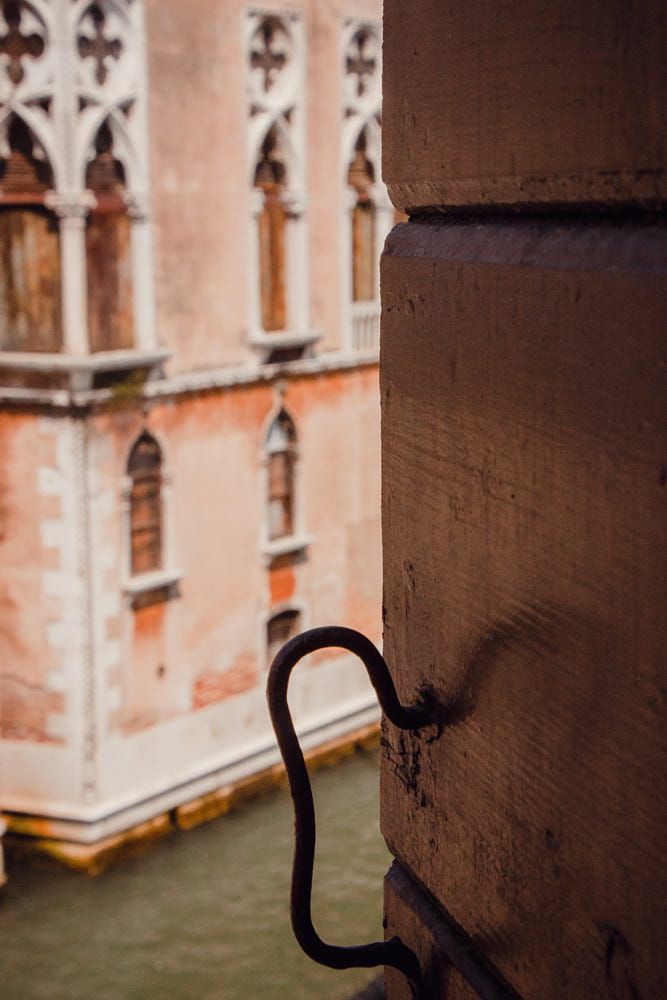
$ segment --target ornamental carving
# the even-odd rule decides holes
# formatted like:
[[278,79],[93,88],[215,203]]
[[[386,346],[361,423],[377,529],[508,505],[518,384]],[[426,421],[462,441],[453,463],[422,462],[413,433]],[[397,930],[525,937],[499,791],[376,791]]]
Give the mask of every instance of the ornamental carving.
[[137,0],[0,0],[0,156],[6,159],[9,154],[9,132],[18,117],[28,129],[33,140],[33,156],[49,162],[56,191],[69,197],[84,190],[87,165],[95,154],[96,139],[101,127],[107,127],[112,133],[115,153],[126,172],[129,193],[142,198],[148,190],[143,54],[144,38],[142,3]]
[[5,0],[0,9],[0,56],[9,84],[13,87],[18,86],[24,79],[32,64],[43,55],[46,45],[46,27],[33,9],[19,0]]
[[302,188],[304,77],[303,54],[303,19],[299,12],[278,12],[267,10],[251,10],[246,13],[244,25],[246,43],[248,119],[248,159],[252,182],[266,137],[273,131],[281,150],[286,183],[289,188]]
[[343,58],[344,102],[347,113],[379,114],[381,103],[381,45],[379,25],[372,22],[363,22],[351,20],[346,23],[343,33]]

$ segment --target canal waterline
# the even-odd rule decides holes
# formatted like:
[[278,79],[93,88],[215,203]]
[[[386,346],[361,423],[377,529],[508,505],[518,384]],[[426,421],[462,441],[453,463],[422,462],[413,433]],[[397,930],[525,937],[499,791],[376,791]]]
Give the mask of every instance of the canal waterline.
[[[93,880],[52,868],[10,867],[9,882],[0,898],[0,992],[5,1000],[206,1000],[344,1000],[372,977],[368,970],[337,972],[317,967],[302,955],[291,936],[287,911],[293,838],[293,815],[288,793],[276,789],[237,811],[187,833],[178,833]],[[314,892],[314,919],[322,936],[339,944],[359,943],[382,937],[382,878],[391,860],[378,828],[378,754],[365,751],[312,775],[319,827]]]

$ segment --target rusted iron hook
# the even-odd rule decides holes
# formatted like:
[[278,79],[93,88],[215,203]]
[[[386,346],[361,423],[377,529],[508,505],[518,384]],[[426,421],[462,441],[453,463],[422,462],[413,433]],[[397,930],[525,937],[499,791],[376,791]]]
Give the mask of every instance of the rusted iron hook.
[[315,962],[334,969],[367,968],[384,965],[399,969],[409,980],[415,1000],[427,1000],[419,961],[415,953],[396,936],[386,941],[347,947],[327,944],[319,937],[312,923],[311,902],[316,833],[315,813],[309,777],[287,702],[287,689],[292,670],[303,657],[323,648],[338,647],[350,651],[363,661],[384,713],[395,726],[407,730],[416,730],[434,722],[434,708],[425,697],[411,708],[401,705],[385,660],[372,643],[360,633],[350,628],[327,626],[306,631],[288,641],[276,655],[270,668],[267,686],[267,697],[271,718],[287,773],[295,814],[295,847],[292,874],[290,904],[292,928],[302,950]]

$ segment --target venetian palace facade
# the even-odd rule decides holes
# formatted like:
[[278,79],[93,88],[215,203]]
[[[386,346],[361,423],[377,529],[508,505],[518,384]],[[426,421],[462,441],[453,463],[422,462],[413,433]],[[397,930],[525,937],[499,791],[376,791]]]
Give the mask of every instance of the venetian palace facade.
[[[379,299],[377,259],[395,217],[380,178],[380,9],[374,0],[313,0],[255,8],[236,0],[3,0],[0,8],[0,806],[15,832],[55,839],[75,856],[268,767],[277,759],[263,696],[271,652],[296,630],[328,622],[351,625],[380,641],[379,408],[377,373]],[[292,701],[306,746],[355,730],[378,716],[363,669],[335,652],[303,666],[294,679]]]

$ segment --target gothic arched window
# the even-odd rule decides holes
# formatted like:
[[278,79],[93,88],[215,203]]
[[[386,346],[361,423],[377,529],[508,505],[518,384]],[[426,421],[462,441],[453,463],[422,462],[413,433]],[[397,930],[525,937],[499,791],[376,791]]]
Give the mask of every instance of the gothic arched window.
[[295,534],[295,484],[296,432],[292,420],[285,411],[281,410],[271,425],[267,436],[266,445],[268,472],[268,536],[270,541],[291,536]]
[[272,126],[262,145],[254,177],[255,187],[262,191],[263,197],[262,208],[258,218],[259,268],[262,328],[266,331],[284,330],[287,324],[285,260],[286,254],[286,214],[282,198],[285,188],[285,166],[281,157],[276,126]]
[[15,351],[34,351],[55,352],[61,349],[62,341],[60,256],[57,218],[45,207],[46,192],[53,188],[52,172],[42,150],[24,121],[16,115],[12,115],[5,132],[7,152],[0,164],[0,349]]
[[86,186],[96,197],[96,203],[89,215],[86,228],[86,248],[88,303],[88,331],[90,347],[92,352],[128,348],[134,344],[131,242],[131,225],[124,196],[125,186],[125,173],[122,164],[114,157],[112,133],[108,123],[104,123],[98,132],[95,143],[95,155],[87,167]]
[[300,611],[289,609],[272,616],[267,623],[267,658],[270,665],[278,651],[288,640],[298,634],[300,630]]
[[366,134],[364,129],[356,142],[354,156],[349,167],[347,179],[348,186],[356,193],[356,202],[352,209],[352,301],[371,301],[377,298],[376,275],[378,265],[376,254],[376,211],[372,196],[372,188],[375,182],[374,168],[366,154]]
[[162,497],[162,457],[158,442],[149,434],[144,431],[135,443],[128,459],[127,472],[130,482],[129,503],[130,553],[130,566],[132,576],[162,569],[163,532]]

